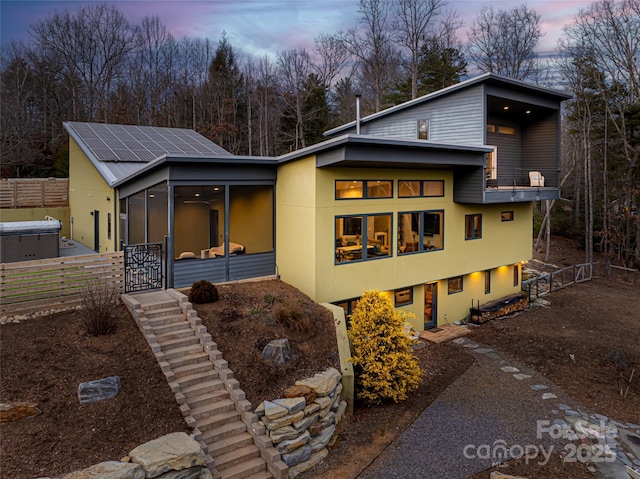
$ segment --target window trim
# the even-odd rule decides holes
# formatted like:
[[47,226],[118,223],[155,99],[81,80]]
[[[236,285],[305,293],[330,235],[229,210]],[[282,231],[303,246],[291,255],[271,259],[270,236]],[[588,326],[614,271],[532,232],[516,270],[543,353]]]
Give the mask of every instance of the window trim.
[[[482,214],[477,213],[475,214],[471,214],[465,215],[465,240],[473,240],[482,239]],[[477,217],[479,217],[479,233],[477,237],[476,235],[474,225],[475,221],[473,220]],[[468,226],[470,220],[471,228],[469,232]]]
[[[414,299],[413,287],[405,287],[407,288],[402,288],[394,290],[394,307],[400,307],[409,305],[413,304]],[[403,300],[404,299],[399,299],[399,295],[403,295],[408,293],[408,298]]]
[[[445,180],[441,179],[398,179],[398,198],[441,198],[445,196]],[[400,195],[400,183],[404,181],[405,182],[420,182],[420,190],[418,195],[416,196]],[[424,184],[426,183],[440,183],[442,186],[442,194],[438,195],[429,195],[425,194],[424,189],[425,191]]]
[[[417,119],[416,124],[416,138],[420,140],[428,141],[430,138],[430,118],[428,117],[426,118],[421,118]],[[426,138],[422,138],[421,135],[421,125],[422,121],[426,123]]]
[[[380,213],[357,214],[339,215],[334,215],[334,237],[337,241],[338,236],[336,226],[337,220],[341,218],[343,219],[352,218],[362,218],[361,231],[360,236],[362,236],[362,230],[367,228],[366,227],[368,217],[383,216],[389,216],[389,231],[393,231],[393,212],[382,212]],[[389,245],[389,250],[387,255],[376,256],[368,257],[367,252],[367,248],[362,248],[362,258],[346,261],[338,261],[337,247],[335,247],[336,251],[334,251],[334,266],[339,265],[349,264],[389,258],[393,257],[391,246]]]
[[[369,200],[385,199],[389,199],[394,197],[394,181],[390,179],[367,180],[363,179],[335,179],[334,182],[334,199],[337,201],[362,200],[368,199]],[[337,182],[362,182],[362,196],[360,197],[338,198]],[[374,183],[376,182],[388,182],[390,187],[389,196],[373,196],[369,197],[367,193],[368,191],[368,183]]]
[[426,253],[445,250],[444,230],[445,214],[445,209],[438,209],[436,210],[423,210],[401,211],[397,212],[397,223],[400,224],[400,215],[407,214],[415,214],[417,213],[421,215],[420,230],[418,233],[419,238],[424,238],[425,234],[425,214],[430,213],[441,213],[442,217],[440,227],[440,233],[436,233],[442,237],[441,247],[434,247],[430,249],[424,249],[424,245],[422,240],[418,241],[419,246],[417,251],[401,252],[399,250],[400,245],[397,245],[397,255],[402,256],[417,253]]
[[[454,277],[448,278],[448,293],[449,295],[458,293],[463,292],[464,288],[464,281],[463,276],[458,276]],[[459,288],[453,289],[452,288],[452,281],[458,281],[459,279],[460,284]]]
[[509,222],[514,221],[514,211],[512,210],[508,211],[502,211],[501,214],[501,222]]

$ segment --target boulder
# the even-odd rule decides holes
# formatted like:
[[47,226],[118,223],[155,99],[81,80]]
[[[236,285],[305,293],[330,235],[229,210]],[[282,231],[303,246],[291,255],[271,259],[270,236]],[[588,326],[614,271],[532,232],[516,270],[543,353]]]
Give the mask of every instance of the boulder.
[[312,404],[316,397],[316,393],[311,387],[303,385],[297,385],[285,389],[283,396],[286,398],[304,397],[307,405]]
[[323,372],[315,374],[313,377],[295,382],[296,385],[308,386],[314,390],[318,396],[327,396],[336,389],[337,384],[341,381],[342,377],[339,371],[334,368],[330,368]]
[[293,424],[293,427],[300,433],[307,430],[311,425],[317,422],[319,418],[319,414],[312,414],[314,415],[304,417],[303,419]]
[[262,354],[263,359],[272,361],[277,364],[286,365],[291,363],[291,349],[287,338],[282,338],[280,339],[273,340],[264,347]]
[[205,465],[205,456],[199,444],[185,433],[181,432],[179,433],[171,433],[141,445],[132,450],[129,454],[133,462],[140,464],[146,472],[146,479],[152,479],[169,471],[178,471],[192,467]]
[[292,415],[288,415],[272,420],[267,419],[266,417],[262,419],[265,427],[271,431],[293,424],[295,422],[300,421],[304,416],[304,412],[300,411]]
[[311,436],[307,430],[305,433],[294,439],[288,440],[283,441],[276,446],[276,449],[281,453],[289,453],[307,444],[311,440]]
[[273,400],[273,404],[274,403],[281,407],[286,408],[289,414],[293,414],[297,412],[301,411],[305,408],[306,404],[305,398],[301,397],[296,398],[291,398],[277,399]]
[[285,416],[289,413],[288,409],[275,403],[275,402],[263,400],[264,415],[267,419],[272,420]]
[[273,443],[277,444],[283,441],[297,438],[299,433],[291,426],[287,426],[280,428],[270,432],[269,435]]
[[97,402],[115,397],[119,392],[121,388],[119,376],[112,376],[94,381],[80,383],[78,390],[78,396],[80,404],[85,404]]
[[139,464],[125,463],[114,461],[108,461],[93,465],[88,468],[65,475],[62,479],[145,479],[145,472]]
[[295,466],[290,468],[288,476],[291,479],[304,472],[322,461],[328,454],[327,448],[319,451],[312,453],[308,460],[300,463]]
[[281,459],[287,466],[291,467],[308,460],[311,456],[312,451],[310,446],[308,444],[295,450],[290,453],[284,454],[281,455]]
[[335,424],[323,429],[319,435],[315,437],[310,441],[310,445],[313,452],[326,448],[329,443],[335,432]]

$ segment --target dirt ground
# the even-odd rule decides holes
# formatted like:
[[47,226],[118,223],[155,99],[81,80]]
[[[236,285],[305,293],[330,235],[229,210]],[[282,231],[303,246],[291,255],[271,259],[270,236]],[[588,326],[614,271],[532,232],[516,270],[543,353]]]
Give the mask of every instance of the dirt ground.
[[[42,412],[38,416],[0,425],[0,476],[4,479],[31,479],[42,476],[56,477],[107,460],[119,460],[140,444],[171,432],[189,431],[176,402],[151,350],[123,305],[120,309],[121,316],[115,334],[99,337],[88,337],[78,312],[56,314],[0,327],[0,363],[1,367],[0,402],[33,402]],[[80,406],[77,394],[78,384],[114,375],[120,376],[121,390],[114,399]]]
[[[188,431],[168,386],[146,342],[125,310],[115,335],[95,338],[86,336],[78,312],[66,313],[0,326],[0,401],[30,401],[39,404],[41,415],[0,426],[0,478],[22,479],[46,475],[54,477],[106,460],[117,460],[141,443],[172,431]],[[551,307],[538,307],[511,318],[501,319],[473,329],[473,339],[487,344],[537,369],[590,409],[617,419],[640,422],[640,324],[637,313],[640,309],[640,289],[597,280],[565,288],[546,297]],[[338,364],[331,317],[297,290],[277,281],[220,286],[220,302],[196,307],[254,407],[263,399],[276,397],[296,379]],[[474,361],[468,353],[450,344],[427,344],[415,352],[427,374],[418,391],[406,402],[370,408],[358,403],[351,421],[344,421],[335,446],[338,451],[302,478],[354,478],[394,439],[458,376]],[[78,383],[119,374],[123,389],[113,400],[80,406],[76,395]],[[637,371],[626,400],[621,400],[616,389],[615,372],[607,361],[607,352],[615,347]],[[295,363],[289,367],[276,368],[262,361],[260,351],[270,338],[289,337]],[[514,460],[501,472],[539,477],[590,477],[581,469],[565,469],[558,459],[543,475]],[[559,266],[583,262],[584,254],[571,242],[554,238],[551,260]],[[286,327],[292,317],[305,318],[299,327]],[[276,317],[275,311],[283,308],[296,314]],[[488,470],[472,479],[488,478]]]

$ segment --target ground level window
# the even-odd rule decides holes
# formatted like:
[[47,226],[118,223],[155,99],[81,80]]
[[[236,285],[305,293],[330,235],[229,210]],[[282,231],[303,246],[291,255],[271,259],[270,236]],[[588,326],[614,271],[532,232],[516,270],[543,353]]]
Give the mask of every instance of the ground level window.
[[513,266],[513,286],[518,286],[519,284],[519,266],[520,265],[516,264],[514,265]]
[[465,215],[465,240],[478,239],[482,237],[482,214],[473,214],[471,215]]
[[394,291],[395,307],[405,306],[413,303],[413,287],[408,287],[410,288],[405,288]]
[[357,297],[358,298],[353,298],[340,301],[333,303],[335,305],[343,308],[348,329],[350,322],[350,318],[358,303],[361,298]]
[[484,273],[485,277],[485,281],[484,290],[485,294],[489,294],[491,290],[491,271],[487,269]]
[[502,222],[513,221],[514,219],[514,212],[512,211],[505,211],[501,212],[501,220]]
[[462,275],[457,277],[449,278],[448,283],[448,294],[452,294],[460,292],[464,291],[463,290],[463,279]]

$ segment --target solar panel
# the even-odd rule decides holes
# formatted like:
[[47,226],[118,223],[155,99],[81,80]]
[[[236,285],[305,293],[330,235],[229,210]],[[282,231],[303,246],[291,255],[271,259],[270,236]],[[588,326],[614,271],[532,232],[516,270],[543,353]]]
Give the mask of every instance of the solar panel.
[[70,126],[99,161],[148,162],[165,154],[187,154],[196,157],[216,155],[228,155],[228,152],[195,131],[187,129],[89,123],[69,122]]

